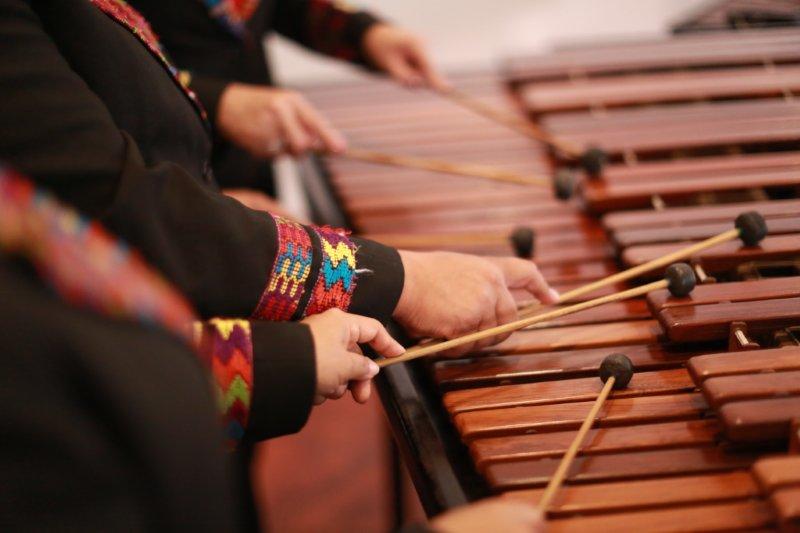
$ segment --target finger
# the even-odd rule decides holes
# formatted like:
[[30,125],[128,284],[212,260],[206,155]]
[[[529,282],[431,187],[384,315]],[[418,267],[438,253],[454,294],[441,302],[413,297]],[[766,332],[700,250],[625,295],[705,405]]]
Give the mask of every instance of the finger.
[[414,63],[418,66],[420,73],[429,86],[437,91],[444,92],[451,89],[451,85],[441,76],[431,63],[425,47],[419,44],[414,44],[411,49]]
[[379,373],[379,368],[375,362],[368,358],[362,355],[350,352],[345,352],[344,372],[340,374],[342,381],[345,385],[351,381],[356,380],[369,380]]
[[367,343],[379,354],[385,357],[395,357],[405,352],[405,349],[394,339],[391,336],[381,323],[376,320],[358,315],[348,314],[348,318],[350,321],[350,342],[362,344]]
[[412,87],[420,86],[422,82],[422,77],[418,74],[415,71],[402,55],[397,54],[386,61],[386,70],[392,78],[403,84]]
[[531,294],[544,303],[549,304],[557,303],[559,298],[558,292],[551,288],[544,278],[535,263],[523,259],[513,258],[499,258],[494,260],[503,271],[507,287],[511,289],[523,289]]
[[348,389],[348,384],[344,383],[339,385],[332,393],[328,395],[328,398],[338,400],[344,396]]
[[362,404],[367,402],[371,394],[371,380],[360,380],[358,381],[351,382],[350,387],[351,393],[355,401]]
[[325,402],[327,398],[326,397],[322,395],[316,394],[314,397],[314,405],[320,405],[324,403]]
[[[497,323],[500,324],[505,324],[513,321],[518,318],[518,312],[516,303],[510,292],[506,291],[502,291],[498,298],[496,307]],[[511,332],[495,336],[495,344],[502,342],[510,336]]]
[[343,135],[331,126],[329,122],[324,118],[304,99],[300,98],[297,102],[298,113],[306,128],[310,130],[314,135],[319,137],[322,141],[326,150],[336,153],[344,152],[347,148],[347,143]]
[[[491,328],[497,325],[495,310],[496,312],[496,305],[491,309],[487,309],[482,317],[477,329],[479,331]],[[478,340],[474,345],[474,349],[479,350],[497,343],[497,337],[489,337],[489,338]]]
[[289,151],[294,155],[300,155],[309,149],[311,141],[308,135],[305,131],[292,105],[278,105],[275,108],[280,124],[283,136],[287,139],[289,146]]

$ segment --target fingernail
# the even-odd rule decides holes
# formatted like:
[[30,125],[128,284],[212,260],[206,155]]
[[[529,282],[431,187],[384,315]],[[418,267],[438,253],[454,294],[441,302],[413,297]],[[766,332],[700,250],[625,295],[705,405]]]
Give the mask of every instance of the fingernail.
[[369,374],[370,378],[373,377],[379,373],[380,369],[380,368],[374,361],[370,360],[368,363],[369,370]]
[[560,297],[560,296],[559,292],[555,289],[550,287],[549,291],[549,295],[554,302],[555,302],[559,301]]

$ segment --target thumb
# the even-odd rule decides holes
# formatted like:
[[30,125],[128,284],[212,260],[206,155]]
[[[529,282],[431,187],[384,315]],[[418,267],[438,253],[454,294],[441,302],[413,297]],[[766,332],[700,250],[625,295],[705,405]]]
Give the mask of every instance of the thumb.
[[350,337],[348,345],[353,344],[360,344],[367,343],[379,354],[385,357],[395,357],[405,352],[404,347],[392,337],[380,322],[374,319],[352,314],[346,314],[350,327]]
[[396,54],[386,59],[385,65],[385,69],[390,75],[394,79],[406,85],[413,86],[419,86],[422,82],[422,77],[415,71],[402,54]]
[[498,258],[493,261],[502,269],[508,289],[522,289],[527,291],[541,301],[547,304],[553,304],[557,303],[559,299],[559,295],[557,291],[550,287],[539,270],[535,263],[527,260],[515,258]]
[[379,368],[375,362],[365,356],[351,352],[345,352],[346,360],[344,366],[344,372],[341,376],[343,384],[352,381],[356,381],[369,380],[379,373]]

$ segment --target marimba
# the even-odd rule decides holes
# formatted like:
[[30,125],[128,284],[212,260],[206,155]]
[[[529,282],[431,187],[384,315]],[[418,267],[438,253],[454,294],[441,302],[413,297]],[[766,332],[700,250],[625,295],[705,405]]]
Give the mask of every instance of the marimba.
[[[599,145],[610,157],[600,176],[585,178],[579,197],[566,206],[545,190],[340,160],[327,163],[330,185],[355,231],[400,247],[424,249],[444,248],[486,254],[520,252],[518,227],[534,230],[532,255],[550,282],[563,292],[725,231],[740,212],[757,210],[765,217],[771,233],[755,247],[731,241],[690,257],[701,284],[686,298],[669,297],[662,291],[570,315],[517,332],[498,346],[458,359],[420,360],[383,371],[380,391],[398,441],[427,512],[434,513],[493,493],[537,502],[600,388],[596,367],[609,353],[625,353],[637,370],[628,388],[612,393],[547,513],[553,531],[756,530],[797,527],[800,519],[800,461],[797,423],[800,413],[800,113],[795,101],[800,61],[800,31],[780,30],[715,34],[560,51],[549,57],[510,61],[505,71],[515,107],[551,134],[583,146]],[[308,95],[355,143],[388,150],[543,172],[574,163],[563,155],[429,94],[403,91],[377,82],[312,90]],[[459,88],[499,107],[510,104],[497,79],[483,73],[455,76]],[[630,288],[632,282],[606,286],[583,299]]]

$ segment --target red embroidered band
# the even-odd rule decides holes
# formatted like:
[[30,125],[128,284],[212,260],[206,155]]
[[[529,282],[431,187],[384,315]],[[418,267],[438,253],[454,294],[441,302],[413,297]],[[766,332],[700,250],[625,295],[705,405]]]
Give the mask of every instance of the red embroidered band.
[[320,271],[304,314],[304,316],[316,314],[332,308],[337,308],[347,311],[356,285],[356,247],[343,231],[327,227],[319,227],[315,229],[321,243],[322,257]]
[[310,274],[313,254],[311,240],[305,228],[300,224],[272,215],[277,227],[278,243],[278,252],[267,285],[253,314],[254,318],[276,321],[286,321],[291,320],[297,310],[305,289],[305,284]]
[[200,352],[206,358],[214,379],[218,402],[227,437],[234,442],[241,439],[247,427],[251,406],[253,382],[253,347],[250,324],[247,320],[214,318],[206,322],[195,322],[194,327],[195,342]]

